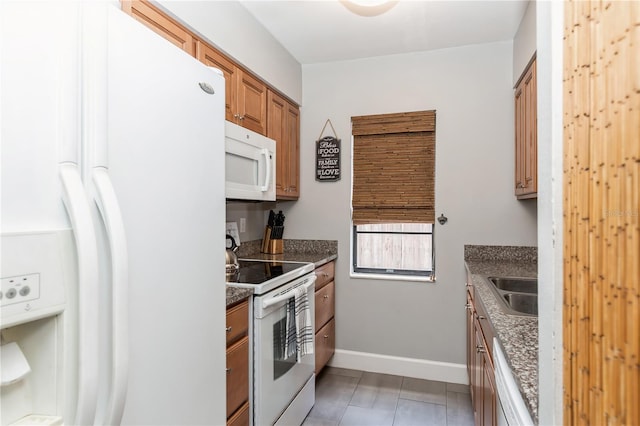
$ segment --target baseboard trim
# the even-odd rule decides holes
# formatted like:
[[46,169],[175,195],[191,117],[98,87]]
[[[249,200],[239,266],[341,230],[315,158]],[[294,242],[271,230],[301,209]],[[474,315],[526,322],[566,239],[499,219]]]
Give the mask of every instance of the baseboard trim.
[[468,384],[468,378],[466,365],[402,357],[336,349],[334,355],[328,364],[332,367],[351,369],[430,380],[440,381],[452,383]]

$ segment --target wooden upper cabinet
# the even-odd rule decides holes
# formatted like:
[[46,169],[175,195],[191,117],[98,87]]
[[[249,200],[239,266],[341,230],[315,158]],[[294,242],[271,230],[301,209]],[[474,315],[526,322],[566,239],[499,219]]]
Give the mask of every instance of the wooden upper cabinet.
[[236,97],[236,85],[234,84],[235,80],[236,66],[229,60],[219,52],[212,48],[208,45],[199,40],[196,43],[196,55],[197,59],[207,65],[220,69],[223,73],[225,80],[225,119],[234,122],[234,115],[235,105],[231,104]]
[[199,40],[196,43],[196,58],[205,64],[219,69],[223,72],[225,79],[225,119],[261,134],[266,135],[267,129],[266,121],[267,111],[267,89],[266,85],[239,67],[220,52]]
[[[206,65],[218,68],[223,72],[225,79],[225,119],[263,135],[267,135],[267,106],[268,86],[262,81],[240,66],[231,59],[205,42],[199,39],[188,29],[180,24],[147,0],[122,0],[122,9],[139,21],[169,41],[195,57]],[[298,199],[298,149],[299,129],[298,106],[289,103],[283,113],[283,122],[287,125],[282,130],[282,136],[278,138],[288,144],[286,148],[295,150],[290,157],[290,165],[287,173],[291,172],[291,178],[287,178],[287,184],[286,199]],[[295,141],[289,144],[288,140]]]
[[518,199],[537,198],[537,104],[536,81],[536,62],[535,57],[525,71],[517,84],[515,94],[515,194]]
[[297,106],[291,103],[273,91],[269,90],[267,98],[267,136],[276,141],[276,196],[278,200],[294,200],[299,198],[299,110]]
[[188,53],[193,56],[194,54],[194,39],[191,33],[182,26],[162,12],[146,0],[122,0],[122,10],[129,14],[161,36]]
[[267,131],[267,89],[266,85],[241,69],[237,69],[237,73],[233,73],[236,77],[237,90],[236,105],[234,117],[237,123],[246,128],[261,134],[266,135]]

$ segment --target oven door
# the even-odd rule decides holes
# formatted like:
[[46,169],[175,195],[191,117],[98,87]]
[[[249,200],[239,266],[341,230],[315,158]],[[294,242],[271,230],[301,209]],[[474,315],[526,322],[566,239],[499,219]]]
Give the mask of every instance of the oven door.
[[[285,347],[287,329],[287,312],[289,300],[293,297],[293,289],[303,284],[307,289],[312,327],[314,328],[314,292],[315,274],[309,274],[263,295],[254,297],[254,406],[255,418],[254,425],[273,425],[313,374],[315,362],[315,356],[312,352],[302,356],[298,363],[295,343],[292,349]],[[287,293],[292,296],[287,298]]]

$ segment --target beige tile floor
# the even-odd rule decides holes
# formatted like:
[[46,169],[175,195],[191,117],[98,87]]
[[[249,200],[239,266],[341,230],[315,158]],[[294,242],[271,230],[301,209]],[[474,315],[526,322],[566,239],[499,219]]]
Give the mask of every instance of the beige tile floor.
[[328,367],[316,379],[316,402],[302,426],[335,426],[339,425],[398,426],[406,425],[411,426],[425,425],[444,426],[473,426],[474,422],[468,386],[420,379]]

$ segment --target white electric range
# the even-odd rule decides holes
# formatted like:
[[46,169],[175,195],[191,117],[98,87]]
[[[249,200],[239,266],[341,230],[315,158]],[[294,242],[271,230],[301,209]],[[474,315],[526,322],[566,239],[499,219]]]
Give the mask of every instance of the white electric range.
[[296,288],[302,287],[306,288],[312,323],[315,317],[314,304],[315,300],[314,293],[316,276],[313,272],[315,268],[313,263],[246,259],[240,259],[238,273],[227,277],[227,285],[253,289],[253,312],[251,325],[253,341],[253,383],[252,390],[253,412],[253,425],[282,425],[301,424],[315,402],[315,356],[313,351],[298,355],[297,348],[292,351],[287,345],[287,313]]

